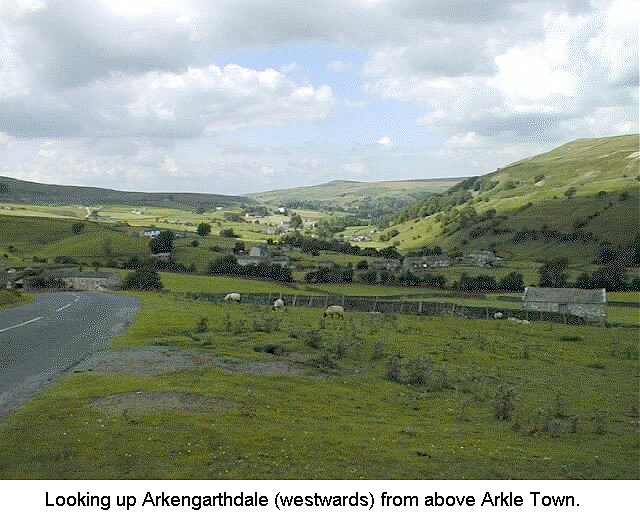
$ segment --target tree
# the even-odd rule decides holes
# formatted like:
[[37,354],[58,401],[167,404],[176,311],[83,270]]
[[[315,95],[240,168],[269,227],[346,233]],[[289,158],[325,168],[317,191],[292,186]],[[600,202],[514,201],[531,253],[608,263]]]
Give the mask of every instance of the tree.
[[566,272],[565,272],[568,267],[568,259],[565,257],[560,257],[545,262],[539,269],[539,284],[543,287],[565,287],[568,276]]
[[155,290],[161,290],[163,287],[162,283],[157,271],[147,268],[141,268],[128,274],[123,283],[123,289],[144,290],[148,291]]
[[0,194],[5,194],[9,192],[9,187],[7,183],[0,183]]
[[291,216],[290,221],[290,226],[296,230],[303,226],[303,222],[302,217],[298,214],[296,213]]
[[515,272],[511,272],[499,281],[498,288],[502,290],[519,292],[524,289],[523,276],[521,273]]
[[244,252],[246,247],[244,242],[242,241],[237,241],[234,243],[233,252],[236,254],[243,252]]
[[209,235],[211,231],[211,226],[209,223],[201,222],[197,227],[197,234],[204,237],[205,236]]
[[71,225],[71,229],[72,233],[77,234],[79,234],[85,228],[85,224],[81,222],[76,222]]
[[356,265],[356,269],[361,270],[367,270],[369,266],[367,260],[360,260]]
[[171,253],[173,249],[173,242],[175,238],[175,234],[170,231],[161,231],[158,237],[154,238],[150,240],[149,245],[150,249],[153,254],[162,253]]
[[228,238],[236,238],[239,236],[235,234],[233,228],[227,228],[229,229],[224,229],[219,232],[220,236]]

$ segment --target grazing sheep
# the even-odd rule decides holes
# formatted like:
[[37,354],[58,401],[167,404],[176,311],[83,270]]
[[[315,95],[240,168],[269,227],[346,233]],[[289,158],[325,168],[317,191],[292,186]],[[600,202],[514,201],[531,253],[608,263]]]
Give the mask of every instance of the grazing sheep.
[[496,312],[493,317],[495,320],[499,320],[503,319],[503,313],[501,312]]
[[272,310],[274,311],[283,310],[285,306],[285,301],[281,298],[275,299],[272,305]]
[[224,297],[224,301],[230,303],[240,303],[241,299],[241,295],[238,293],[229,293]]
[[530,323],[531,322],[525,319],[523,320],[513,317],[509,317],[508,320],[509,321],[516,322],[516,323],[529,325]]
[[329,305],[324,312],[324,316],[325,318],[329,317],[333,318],[344,319],[344,309],[342,306],[336,305]]

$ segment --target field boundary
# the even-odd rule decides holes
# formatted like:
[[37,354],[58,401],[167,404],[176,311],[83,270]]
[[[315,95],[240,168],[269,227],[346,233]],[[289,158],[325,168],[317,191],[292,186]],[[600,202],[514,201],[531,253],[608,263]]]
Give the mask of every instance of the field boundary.
[[[385,297],[365,296],[355,296],[328,294],[322,295],[294,294],[281,295],[277,293],[265,294],[258,294],[242,293],[242,304],[265,306],[271,306],[274,299],[280,298],[284,301],[286,306],[316,308],[325,308],[330,305],[341,305],[347,311],[389,314],[401,314],[493,320],[495,313],[502,313],[502,319],[514,318],[519,320],[540,321],[573,325],[582,325],[591,324],[581,317],[567,314],[537,311],[529,311],[491,306],[474,306],[448,302],[402,300]],[[179,298],[216,303],[223,303],[226,293],[181,292],[174,295]]]

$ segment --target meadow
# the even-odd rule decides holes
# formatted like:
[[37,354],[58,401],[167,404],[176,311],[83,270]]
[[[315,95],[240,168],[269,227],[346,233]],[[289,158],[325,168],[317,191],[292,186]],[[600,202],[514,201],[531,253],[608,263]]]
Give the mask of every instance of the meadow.
[[188,302],[167,294],[136,294],[143,304],[135,322],[114,343],[109,363],[81,367],[7,419],[0,429],[0,478],[375,479],[635,479],[640,478],[638,432],[638,332],[632,329],[577,327],[540,323],[527,326],[506,322],[347,313],[345,320],[322,320],[320,309],[290,308],[281,313],[246,305]]

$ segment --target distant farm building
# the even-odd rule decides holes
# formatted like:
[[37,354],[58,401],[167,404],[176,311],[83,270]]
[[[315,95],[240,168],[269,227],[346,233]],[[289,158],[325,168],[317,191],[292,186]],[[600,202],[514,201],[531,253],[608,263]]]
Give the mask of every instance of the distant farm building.
[[377,258],[369,261],[369,266],[374,270],[380,270],[395,271],[399,270],[402,264],[400,260],[396,259]]
[[152,238],[156,238],[160,235],[160,231],[158,230],[145,230],[142,235],[145,237]]
[[155,253],[150,256],[158,261],[170,263],[172,259],[172,253],[170,252],[162,252],[158,253]]
[[483,250],[481,251],[474,252],[465,256],[465,261],[470,264],[482,267],[490,267],[498,265],[502,263],[502,258],[498,256],[493,252],[488,250]]
[[72,273],[68,274],[58,275],[60,279],[64,281],[65,285],[68,289],[92,291],[99,291],[111,288],[115,288],[120,282],[120,277],[114,273]]
[[249,252],[249,256],[251,257],[262,258],[266,258],[269,256],[269,252],[267,248],[262,246],[255,246],[250,248]]
[[451,264],[451,260],[449,256],[445,254],[441,255],[415,256],[405,257],[402,267],[404,271],[408,271],[414,273],[423,271],[430,268],[449,267]]
[[607,320],[607,297],[605,289],[546,288],[536,287],[527,287],[524,292],[523,299],[523,308],[527,313],[536,311],[557,313],[565,315],[571,315],[580,317],[588,321],[603,323]]

